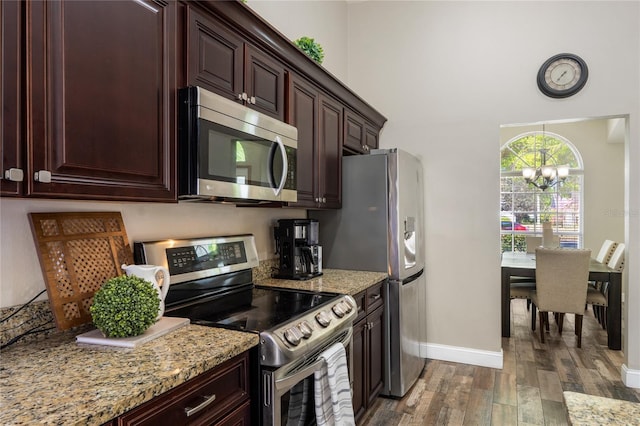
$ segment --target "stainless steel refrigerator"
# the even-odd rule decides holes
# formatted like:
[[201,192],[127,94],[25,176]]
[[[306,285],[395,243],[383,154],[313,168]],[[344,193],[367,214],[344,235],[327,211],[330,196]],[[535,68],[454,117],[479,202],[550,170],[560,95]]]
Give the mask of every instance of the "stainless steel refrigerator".
[[402,397],[416,381],[425,365],[425,359],[421,355],[421,343],[425,342],[425,312],[426,292],[424,240],[423,168],[418,158],[400,149],[374,150],[368,155],[347,156],[343,158],[342,210],[310,211],[309,216],[318,220],[320,243],[323,248],[323,268],[389,272],[389,279],[385,289],[385,395]]

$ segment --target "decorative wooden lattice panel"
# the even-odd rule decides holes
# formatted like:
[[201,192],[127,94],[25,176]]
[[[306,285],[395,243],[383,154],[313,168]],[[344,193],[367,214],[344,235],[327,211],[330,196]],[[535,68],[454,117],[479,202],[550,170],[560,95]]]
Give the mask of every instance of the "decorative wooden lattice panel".
[[63,330],[93,321],[89,309],[94,294],[107,279],[123,274],[120,265],[133,263],[132,255],[123,221],[119,212],[84,212],[80,213],[29,213],[32,228],[51,306],[58,329]]

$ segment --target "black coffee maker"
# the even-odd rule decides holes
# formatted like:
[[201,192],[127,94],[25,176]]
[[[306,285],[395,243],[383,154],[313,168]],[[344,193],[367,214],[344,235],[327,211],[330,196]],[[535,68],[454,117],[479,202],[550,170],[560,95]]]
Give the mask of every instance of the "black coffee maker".
[[276,254],[279,254],[279,267],[278,272],[273,276],[276,278],[303,280],[309,279],[317,276],[322,275],[322,247],[318,245],[318,221],[314,219],[282,219],[278,221],[278,226],[274,228],[274,235],[276,243]]

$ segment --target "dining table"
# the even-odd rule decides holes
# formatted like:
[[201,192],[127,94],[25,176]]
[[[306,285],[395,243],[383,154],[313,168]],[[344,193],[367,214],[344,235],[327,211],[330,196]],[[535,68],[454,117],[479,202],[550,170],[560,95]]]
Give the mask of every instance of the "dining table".
[[[614,350],[621,350],[621,298],[622,272],[611,268],[604,264],[592,258],[589,267],[589,281],[604,282],[609,282],[608,293],[607,324],[608,348]],[[510,337],[510,278],[514,276],[535,278],[536,266],[535,253],[515,252],[503,252],[501,263],[501,311],[502,337]]]

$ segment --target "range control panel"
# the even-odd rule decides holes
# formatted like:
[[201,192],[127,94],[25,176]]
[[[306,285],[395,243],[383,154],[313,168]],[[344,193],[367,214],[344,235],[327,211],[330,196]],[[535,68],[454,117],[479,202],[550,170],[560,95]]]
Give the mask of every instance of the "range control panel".
[[253,234],[244,235],[182,239],[170,239],[166,240],[134,243],[134,259],[137,264],[145,264],[166,266],[170,272],[172,284],[182,282],[253,268],[258,266],[258,257]]
[[174,275],[214,268],[218,268],[222,267],[247,262],[245,247],[243,241],[228,243],[218,243],[202,244],[183,247],[171,248],[166,248],[168,267],[171,275]]

